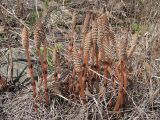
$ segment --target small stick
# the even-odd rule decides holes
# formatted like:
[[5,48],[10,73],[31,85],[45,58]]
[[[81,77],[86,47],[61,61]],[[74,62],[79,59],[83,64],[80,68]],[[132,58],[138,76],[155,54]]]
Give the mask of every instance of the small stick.
[[131,47],[127,52],[127,58],[129,58],[133,55],[133,51],[134,52],[136,47],[138,43],[138,39],[139,40],[137,36],[133,38],[132,46]]
[[[108,63],[106,62],[104,62],[104,77],[106,77],[107,78],[109,73],[108,72]],[[104,85],[106,88],[108,84],[108,79],[106,79]]]

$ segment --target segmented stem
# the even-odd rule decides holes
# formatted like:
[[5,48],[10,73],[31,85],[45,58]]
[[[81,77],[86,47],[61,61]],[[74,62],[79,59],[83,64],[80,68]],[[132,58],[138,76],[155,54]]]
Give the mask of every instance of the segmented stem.
[[[43,22],[42,24],[41,19],[39,19],[36,24],[36,26],[34,34],[34,38],[35,46],[37,50],[37,52],[40,62],[42,70],[42,78],[44,79],[42,79],[44,83],[45,94],[46,104],[48,107],[49,103],[49,98],[47,84],[47,48],[46,43],[47,45],[46,40],[46,35],[45,37]],[[43,46],[43,59],[42,57],[40,49],[41,45],[42,42]]]
[[84,57],[83,61],[84,59],[83,64],[87,66],[88,65],[89,57],[89,53],[91,46],[91,33],[87,33],[87,34],[84,41]]
[[26,27],[25,26],[22,30],[22,45],[25,50],[28,64],[30,77],[31,77],[31,83],[33,91],[34,105],[34,109],[37,113],[36,97],[37,93],[36,92],[36,84],[34,78],[34,74],[33,65],[31,63],[29,49],[29,35],[28,31]]
[[97,46],[98,32],[98,27],[96,18],[95,18],[92,23],[92,32],[91,30],[92,34],[93,47],[92,54],[92,64],[93,66],[94,62],[96,56],[96,64],[98,67],[98,55]]
[[42,43],[43,43],[44,52],[43,55],[44,59],[43,60],[43,74],[44,84],[45,94],[46,104],[49,105],[49,97],[48,93],[47,80],[47,70],[48,66],[47,61],[47,47],[46,43],[47,45],[45,35],[44,33],[44,38]]
[[[88,33],[89,29],[91,16],[91,12],[89,11],[87,11],[84,21],[84,23],[82,29],[82,40],[81,47],[83,47],[84,45],[85,38],[87,33]],[[80,50],[81,49],[83,48],[80,48]]]

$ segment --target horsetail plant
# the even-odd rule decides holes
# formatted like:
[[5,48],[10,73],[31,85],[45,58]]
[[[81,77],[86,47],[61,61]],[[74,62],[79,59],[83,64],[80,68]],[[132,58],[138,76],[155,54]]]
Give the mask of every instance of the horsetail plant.
[[27,28],[25,26],[22,30],[22,45],[25,50],[26,55],[28,64],[29,72],[29,74],[31,78],[31,83],[33,91],[34,105],[34,111],[37,112],[37,109],[36,100],[37,102],[36,97],[37,96],[36,89],[36,84],[34,78],[34,73],[33,66],[31,62],[29,48],[29,33]]

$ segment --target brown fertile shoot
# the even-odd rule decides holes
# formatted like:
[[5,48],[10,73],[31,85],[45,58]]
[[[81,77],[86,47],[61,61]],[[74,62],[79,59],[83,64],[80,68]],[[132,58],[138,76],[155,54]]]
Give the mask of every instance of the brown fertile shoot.
[[[49,102],[48,90],[47,85],[47,46],[46,41],[47,43],[44,31],[44,26],[42,22],[41,23],[41,19],[38,19],[35,29],[34,34],[34,38],[35,46],[37,50],[37,52],[41,66],[42,70],[42,80],[40,84],[40,87],[42,83],[44,83],[45,97],[47,107],[49,104]],[[42,57],[40,49],[42,43],[43,47],[44,52],[43,50],[43,55]]]
[[28,64],[29,72],[30,78],[31,76],[31,83],[33,91],[34,105],[34,111],[37,112],[37,109],[36,100],[37,102],[36,97],[37,96],[36,89],[36,84],[34,78],[34,73],[33,66],[31,62],[29,48],[29,35],[28,30],[25,26],[22,30],[22,45],[25,50],[26,55]]

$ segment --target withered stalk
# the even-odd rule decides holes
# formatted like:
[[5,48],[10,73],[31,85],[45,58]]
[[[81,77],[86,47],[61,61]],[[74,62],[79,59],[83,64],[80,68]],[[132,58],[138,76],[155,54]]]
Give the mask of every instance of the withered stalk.
[[37,93],[36,92],[36,84],[34,79],[34,75],[33,64],[32,66],[30,57],[29,46],[29,35],[28,31],[26,27],[25,26],[22,30],[22,45],[25,50],[26,55],[27,59],[27,61],[29,69],[29,74],[31,78],[31,83],[33,91],[34,105],[34,111],[37,112],[37,108],[36,101],[37,103],[36,97]]
[[122,67],[122,74],[124,85],[123,84],[124,90],[124,98],[126,94],[127,85],[128,83],[126,69],[126,61],[124,60],[123,59],[121,63]]
[[[104,77],[108,78],[109,73],[108,72],[108,67],[109,67],[107,62],[104,62]],[[106,79],[104,85],[106,88],[108,84],[108,79]]]
[[120,64],[119,67],[120,65],[121,76],[119,80],[119,89],[118,93],[117,100],[115,107],[114,106],[114,111],[119,111],[120,109],[120,107],[122,107],[124,103],[124,99],[126,95],[127,80],[126,72],[125,61],[126,60],[121,60]]
[[[47,70],[48,66],[47,61],[47,50],[46,41],[46,37],[45,37],[44,38],[44,39],[42,43],[43,45],[44,50],[43,57],[43,69],[42,67],[43,72],[42,75],[43,73],[44,85],[45,93],[46,105],[49,105],[49,97],[48,93],[47,80]],[[45,35],[44,33],[44,37]]]
[[79,73],[78,71],[78,80],[79,78],[78,82],[79,80],[80,90],[80,96],[84,105],[86,103],[85,92],[85,82],[84,84],[85,80],[85,76],[84,78],[83,73],[81,70]]
[[29,51],[28,49],[24,50],[26,51],[26,55],[29,69],[29,73],[31,78],[31,83],[33,91],[33,95],[34,101],[35,102],[34,105],[34,111],[37,112],[37,109],[36,100],[37,102],[36,97],[37,93],[36,92],[36,84],[34,78],[33,65],[31,63]]

